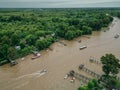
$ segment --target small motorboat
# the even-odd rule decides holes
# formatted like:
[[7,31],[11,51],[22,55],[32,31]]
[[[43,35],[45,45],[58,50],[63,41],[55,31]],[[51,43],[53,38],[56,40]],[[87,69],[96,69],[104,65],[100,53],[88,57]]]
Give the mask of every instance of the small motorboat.
[[72,77],[70,80],[71,83],[74,83],[75,81],[75,77]]
[[41,54],[39,53],[35,54],[34,55],[31,59],[35,59],[41,56]]
[[45,69],[43,69],[39,71],[40,75],[41,76],[45,74],[46,74],[47,70]]
[[14,66],[19,63],[14,60],[8,59],[9,63],[10,61],[10,66]]
[[84,64],[81,64],[79,67],[79,69],[83,69],[84,68]]
[[87,46],[83,46],[79,48],[81,50],[87,48]]
[[68,74],[67,73],[64,77],[64,79],[67,79],[68,78]]
[[45,73],[47,71],[44,69],[39,72],[41,73]]

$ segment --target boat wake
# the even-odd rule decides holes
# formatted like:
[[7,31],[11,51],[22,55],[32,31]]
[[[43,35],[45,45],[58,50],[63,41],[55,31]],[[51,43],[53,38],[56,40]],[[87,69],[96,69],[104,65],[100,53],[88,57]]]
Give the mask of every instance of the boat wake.
[[[11,90],[15,90],[25,86],[28,84],[29,84],[29,83],[31,79],[29,78],[40,78],[38,77],[42,76],[46,74],[46,70],[43,69],[43,70],[38,71],[34,73],[24,75],[14,78],[10,78],[9,80],[5,80],[3,83],[2,81],[0,85],[1,89],[1,90],[5,90],[11,87],[12,88],[14,88]],[[15,82],[18,81],[20,82]],[[6,86],[8,87],[5,87]]]
[[28,77],[27,78],[37,77],[44,76],[42,75],[46,74],[46,70],[41,70],[39,71],[38,71],[34,73],[23,75],[16,78],[14,78],[14,80],[18,80],[24,78]]

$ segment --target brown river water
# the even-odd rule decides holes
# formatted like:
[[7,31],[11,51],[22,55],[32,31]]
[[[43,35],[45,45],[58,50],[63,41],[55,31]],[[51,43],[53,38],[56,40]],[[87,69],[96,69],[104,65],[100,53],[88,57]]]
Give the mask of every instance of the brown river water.
[[[88,68],[99,74],[102,74],[101,65],[98,65],[94,63],[90,63],[89,60],[90,56],[92,56],[98,59],[103,55],[105,55],[107,53],[111,53],[115,55],[119,60],[120,58],[120,38],[115,39],[114,37],[116,34],[120,34],[120,20],[116,18],[114,18],[114,21],[110,24],[109,28],[105,28],[106,32],[104,32],[104,30],[99,31],[95,31],[90,35],[79,37],[71,41],[61,40],[63,42],[67,44],[67,46],[65,46],[57,42],[51,45],[52,51],[48,50],[44,50],[39,53],[41,53],[41,57],[34,60],[31,60],[32,55],[30,55],[26,56],[24,60],[18,59],[18,63],[16,66],[10,67],[9,63],[5,65],[0,67],[0,90],[77,90],[77,89],[81,84],[81,82],[76,79],[75,83],[70,83],[70,79],[69,78],[65,80],[64,81],[64,77],[70,70],[74,70],[79,73],[88,77],[92,77],[91,76],[83,71],[79,71],[77,67],[81,64],[83,64]],[[44,74],[41,74],[39,73],[41,69],[45,69],[48,71]],[[80,46],[82,46],[85,45],[88,47],[86,49],[80,50],[79,49]],[[77,41],[81,40],[82,42],[80,43]],[[117,75],[120,76],[120,74]]]

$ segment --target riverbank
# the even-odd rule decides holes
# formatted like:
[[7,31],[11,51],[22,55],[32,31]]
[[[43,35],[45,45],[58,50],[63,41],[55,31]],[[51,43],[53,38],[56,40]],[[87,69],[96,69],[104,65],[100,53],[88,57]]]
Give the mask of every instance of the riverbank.
[[[120,33],[119,29],[120,27],[120,20],[116,18],[115,19],[109,28],[110,29],[105,31],[107,32],[101,31],[95,31],[91,34],[93,35],[88,35],[86,36],[91,38],[81,37],[75,38],[74,40],[70,41],[63,40],[61,41],[67,44],[67,46],[62,45],[58,42],[56,42],[50,46],[53,50],[51,52],[50,50],[46,51],[44,50],[39,53],[41,53],[41,57],[35,60],[31,60],[32,55],[30,55],[26,56],[24,60],[19,59],[17,60],[19,64],[13,67],[9,68],[9,64],[7,64],[3,66],[0,67],[0,86],[2,90],[48,90],[75,90],[80,86],[80,82],[76,80],[75,83],[70,83],[70,81],[68,80],[64,80],[64,78],[65,74],[69,72],[70,70],[74,70],[84,75],[87,75],[88,77],[92,77],[91,76],[82,71],[80,71],[79,72],[78,67],[80,64],[84,64],[87,67],[95,72],[100,74],[102,73],[101,66],[94,64],[90,64],[89,60],[90,56],[93,56],[99,60],[99,58],[103,55],[107,53],[113,53],[116,57],[120,59],[119,52],[120,54],[120,38],[116,39],[115,40],[114,35],[116,35],[116,33]],[[47,72],[42,76],[40,76],[37,72],[41,70],[46,68]],[[79,50],[79,47],[85,45],[87,46],[87,48],[83,50]],[[77,42],[81,39],[81,43]],[[114,21],[117,20],[117,22]]]
[[0,28],[0,65],[2,65],[6,63],[21,57],[28,55],[32,53],[32,51],[39,51],[43,50],[47,48],[58,39],[61,38],[65,39],[66,40],[71,40],[75,38],[76,37],[84,35],[89,35],[95,30],[99,30],[103,27],[107,27],[108,26],[111,21],[112,23],[113,18],[110,13],[110,12],[114,12],[114,10],[109,11],[107,8],[95,9],[90,9],[92,10],[86,9],[64,9],[66,8],[60,9],[56,9],[52,8],[54,9],[34,9],[36,10],[28,9],[19,9],[15,9],[15,12],[10,9],[6,10],[7,9],[2,9],[4,10],[0,12]]

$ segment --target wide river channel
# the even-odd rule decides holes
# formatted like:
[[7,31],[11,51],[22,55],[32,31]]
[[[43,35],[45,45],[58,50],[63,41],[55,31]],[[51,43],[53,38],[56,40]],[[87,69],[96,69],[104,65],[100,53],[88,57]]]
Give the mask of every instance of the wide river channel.
[[[70,70],[73,70],[83,75],[88,77],[93,78],[95,78],[88,74],[83,71],[78,70],[78,66],[81,64],[82,64],[86,65],[84,66],[95,72],[99,74],[102,74],[101,65],[89,62],[89,58],[92,57],[96,58],[99,62],[101,56],[106,54],[107,53],[111,53],[115,55],[119,60],[120,58],[120,36],[119,38],[115,38],[113,37],[117,34],[120,34],[120,21],[118,18],[114,18],[114,21],[110,24],[108,28],[104,28],[103,30],[99,31],[95,31],[90,35],[78,37],[71,41],[62,40],[60,41],[68,45],[66,46],[62,45],[60,42],[56,42],[49,47],[53,49],[51,50],[44,50],[40,52],[42,56],[34,60],[30,60],[33,55],[29,55],[25,57],[24,56],[24,60],[21,60],[21,58],[17,60],[18,64],[12,67],[8,64],[1,66],[0,67],[0,90],[77,90],[77,89],[82,83],[82,82],[76,79],[74,83],[71,83],[69,78],[65,80],[64,77]],[[47,71],[46,73],[40,74],[40,72],[42,69],[46,69]],[[84,46],[84,45],[88,47],[80,51],[79,47]],[[81,39],[81,43],[77,42]],[[120,74],[117,75],[120,76]]]

